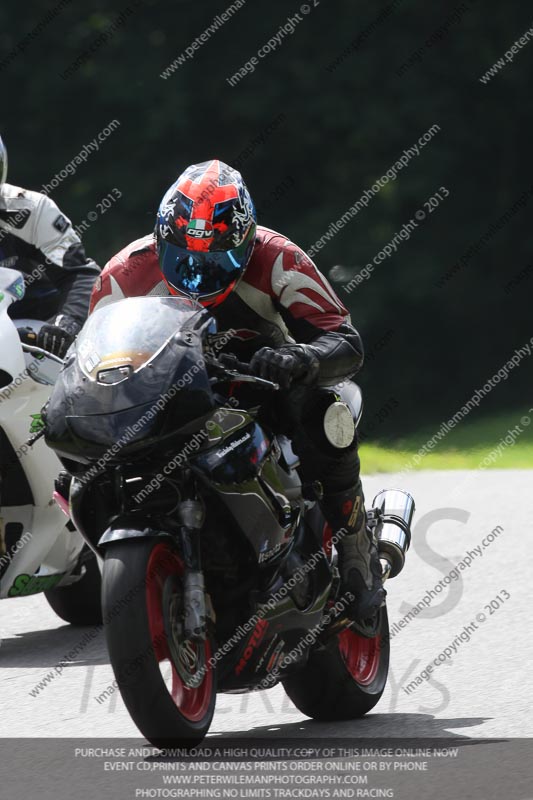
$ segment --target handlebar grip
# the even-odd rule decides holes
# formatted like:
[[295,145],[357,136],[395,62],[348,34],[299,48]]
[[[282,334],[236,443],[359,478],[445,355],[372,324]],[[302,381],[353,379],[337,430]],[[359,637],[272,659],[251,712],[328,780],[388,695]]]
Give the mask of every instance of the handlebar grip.
[[28,327],[23,327],[21,328],[17,328],[18,335],[22,343],[35,346],[37,339],[37,334],[32,328]]

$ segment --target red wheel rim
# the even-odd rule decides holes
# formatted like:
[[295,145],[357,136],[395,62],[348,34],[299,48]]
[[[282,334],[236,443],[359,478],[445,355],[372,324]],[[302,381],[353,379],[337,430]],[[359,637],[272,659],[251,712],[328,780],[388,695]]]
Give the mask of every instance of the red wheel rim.
[[366,638],[359,635],[350,629],[345,629],[338,636],[339,651],[348,670],[353,679],[360,685],[367,686],[373,682],[377,674],[379,668],[381,648],[381,637]]
[[[172,671],[172,686],[169,694],[180,713],[191,722],[200,721],[206,714],[210,704],[213,688],[213,673],[211,668],[207,668],[201,682],[196,686],[186,685],[176,668],[167,639],[164,622],[163,593],[166,582],[174,577],[183,575],[184,567],[180,557],[165,544],[157,544],[152,551],[148,562],[146,576],[146,594],[147,610],[150,634],[156,659],[159,663],[168,660]],[[211,654],[210,642],[207,640],[202,644],[204,664],[208,665]],[[198,648],[197,643],[187,642],[186,646]]]
[[332,540],[333,532],[331,526],[325,522],[323,530],[323,549],[330,563],[332,559]]

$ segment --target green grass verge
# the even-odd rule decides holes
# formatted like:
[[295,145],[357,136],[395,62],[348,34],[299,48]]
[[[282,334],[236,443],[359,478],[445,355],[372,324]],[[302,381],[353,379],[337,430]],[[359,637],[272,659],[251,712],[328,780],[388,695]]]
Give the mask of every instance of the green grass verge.
[[[467,418],[437,443],[433,449],[421,458],[417,464],[412,459],[439,429],[440,423],[433,428],[396,440],[378,440],[363,442],[360,447],[362,471],[367,474],[377,472],[399,472],[410,466],[415,470],[436,470],[477,469],[481,467],[487,469],[533,469],[533,410],[530,414],[527,407],[518,411],[476,420]],[[532,420],[529,426],[520,421],[528,417]],[[513,444],[503,442],[506,436]]]

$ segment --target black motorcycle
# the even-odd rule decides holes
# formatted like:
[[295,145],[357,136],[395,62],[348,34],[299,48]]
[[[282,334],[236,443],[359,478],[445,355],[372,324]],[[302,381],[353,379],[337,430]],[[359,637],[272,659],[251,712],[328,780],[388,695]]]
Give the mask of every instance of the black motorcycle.
[[[102,308],[90,317],[68,355],[44,413],[45,437],[71,475],[70,500],[71,517],[91,548],[104,559],[102,596],[104,628],[117,686],[137,727],[150,742],[159,747],[197,745],[209,731],[217,693],[269,688],[281,681],[289,697],[303,713],[319,720],[353,719],[367,713],[379,700],[386,684],[389,659],[388,621],[385,605],[372,625],[351,623],[343,612],[349,598],[341,597],[333,538],[316,502],[317,487],[303,487],[298,474],[298,462],[287,439],[264,426],[260,403],[241,408],[231,387],[249,384],[267,399],[279,386],[249,374],[245,365],[219,353],[224,340],[210,314],[198,304],[183,298],[130,298]],[[390,489],[379,494],[368,516],[379,543],[384,579],[400,572],[409,543],[414,502],[408,493]]]

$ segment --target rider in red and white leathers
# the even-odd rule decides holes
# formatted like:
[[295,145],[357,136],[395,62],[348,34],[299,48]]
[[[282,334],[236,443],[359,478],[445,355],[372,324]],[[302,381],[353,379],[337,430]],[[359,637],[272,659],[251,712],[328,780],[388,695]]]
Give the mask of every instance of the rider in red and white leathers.
[[367,526],[360,476],[356,433],[349,402],[351,379],[363,363],[363,346],[346,309],[309,257],[285,236],[256,224],[254,207],[240,173],[216,160],[190,166],[167,192],[161,204],[155,232],[129,244],[109,261],[92,291],[91,311],[126,296],[182,294],[195,297],[216,317],[219,331],[233,331],[225,350],[250,363],[253,370],[262,377],[278,382],[285,391],[276,416],[279,431],[290,435],[301,464],[303,482],[322,486],[321,508],[336,537],[342,590],[352,591],[356,598],[349,609],[350,616],[357,619],[373,617],[384,600],[380,563],[375,542]]

